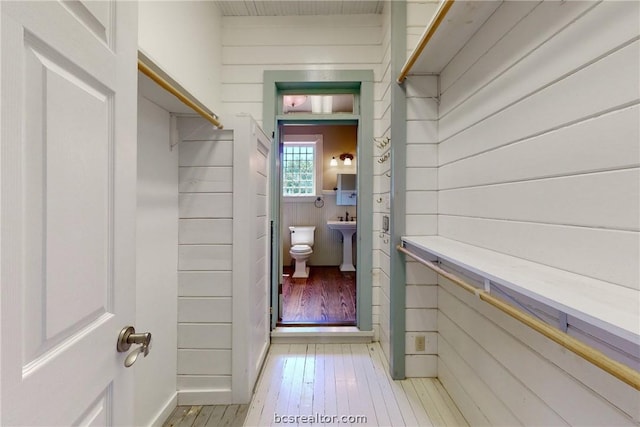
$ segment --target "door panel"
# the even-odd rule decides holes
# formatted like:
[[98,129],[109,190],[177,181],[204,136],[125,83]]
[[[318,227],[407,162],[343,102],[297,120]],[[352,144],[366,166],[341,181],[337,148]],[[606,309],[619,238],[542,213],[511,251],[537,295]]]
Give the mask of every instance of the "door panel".
[[[123,367],[124,354],[117,353],[115,344],[120,329],[134,320],[135,294],[135,243],[136,39],[137,17],[135,4],[126,2],[2,2],[1,108],[1,204],[0,230],[2,381],[0,425],[103,425],[132,423],[133,373]],[[112,40],[117,25],[118,40]]]
[[109,272],[113,267],[109,253],[110,241],[108,231],[113,229],[113,218],[109,193],[109,174],[110,152],[109,129],[113,129],[112,117],[108,114],[111,95],[98,92],[78,76],[79,71],[66,69],[48,58],[42,50],[35,48],[30,41],[25,46],[26,81],[24,123],[39,123],[39,127],[26,126],[26,132],[24,184],[24,200],[29,209],[25,211],[27,218],[25,260],[33,265],[24,272],[28,275],[25,281],[26,301],[41,301],[42,310],[26,313],[33,316],[25,326],[25,341],[29,347],[38,346],[26,352],[37,357],[57,343],[64,341],[111,309],[108,305],[107,296],[112,292]]

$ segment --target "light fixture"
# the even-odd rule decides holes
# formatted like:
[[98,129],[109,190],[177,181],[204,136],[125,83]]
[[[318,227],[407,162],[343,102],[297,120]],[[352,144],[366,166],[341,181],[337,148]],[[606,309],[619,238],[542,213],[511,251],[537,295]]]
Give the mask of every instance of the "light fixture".
[[352,155],[348,153],[345,153],[340,155],[340,160],[343,160],[345,166],[350,166],[352,165],[353,155]]
[[337,160],[336,160],[335,156],[333,157],[332,158],[330,162],[330,166],[333,167],[338,166]]
[[305,95],[286,95],[282,98],[285,106],[293,108],[302,104],[307,101],[307,96]]

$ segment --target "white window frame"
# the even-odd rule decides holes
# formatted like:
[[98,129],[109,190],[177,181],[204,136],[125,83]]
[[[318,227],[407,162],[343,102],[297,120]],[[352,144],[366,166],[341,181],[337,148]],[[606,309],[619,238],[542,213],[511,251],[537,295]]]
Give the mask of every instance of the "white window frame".
[[288,195],[284,195],[284,188],[279,189],[283,194],[284,202],[293,202],[297,201],[302,202],[314,202],[318,196],[322,194],[323,176],[323,134],[312,135],[306,134],[308,135],[284,135],[283,140],[284,145],[315,145],[314,154],[315,171],[314,176],[315,194],[311,195],[304,195],[298,196]]

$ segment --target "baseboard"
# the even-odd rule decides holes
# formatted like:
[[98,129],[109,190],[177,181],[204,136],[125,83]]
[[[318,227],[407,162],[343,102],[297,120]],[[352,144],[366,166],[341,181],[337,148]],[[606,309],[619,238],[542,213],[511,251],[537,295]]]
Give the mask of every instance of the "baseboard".
[[176,391],[168,400],[163,406],[157,414],[149,425],[154,427],[158,426],[162,426],[169,417],[177,405],[178,399],[178,394]]
[[184,390],[178,391],[178,395],[177,400],[179,405],[224,405],[233,404],[232,391],[228,389],[222,390]]

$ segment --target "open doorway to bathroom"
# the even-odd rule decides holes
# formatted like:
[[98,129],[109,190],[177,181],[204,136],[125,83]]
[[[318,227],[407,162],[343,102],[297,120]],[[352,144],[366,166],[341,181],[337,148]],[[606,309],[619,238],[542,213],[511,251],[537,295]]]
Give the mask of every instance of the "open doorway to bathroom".
[[356,289],[357,250],[356,237],[357,215],[357,158],[358,124],[353,122],[327,124],[319,121],[314,123],[284,123],[279,128],[281,155],[280,170],[282,179],[281,218],[281,232],[282,285],[279,292],[280,306],[278,322],[279,326],[355,326],[357,318],[356,307],[357,298]]
[[[373,162],[364,160],[373,158],[374,90],[373,70],[268,70],[263,73],[263,127],[267,134],[272,134],[275,144],[280,145],[280,149],[273,148],[271,162],[272,178],[270,182],[272,198],[271,209],[272,238],[271,243],[271,327],[274,332],[282,319],[282,299],[284,265],[283,256],[284,238],[290,239],[290,232],[282,225],[282,212],[283,206],[281,164],[283,140],[280,136],[283,126],[301,125],[306,126],[354,125],[357,130],[357,143],[354,158],[357,172],[356,191],[356,231],[357,247],[352,247],[356,257],[355,268],[355,295],[356,327],[359,332],[368,333],[373,331],[374,316],[373,295]],[[336,96],[347,95],[349,106],[344,112]],[[310,101],[311,105],[304,111],[292,111],[302,107],[302,101]],[[336,161],[345,163],[340,158],[341,152],[336,154]],[[328,332],[327,328],[319,327],[318,333]],[[332,94],[332,102],[327,102],[324,97]],[[326,203],[325,195],[321,199]]]

